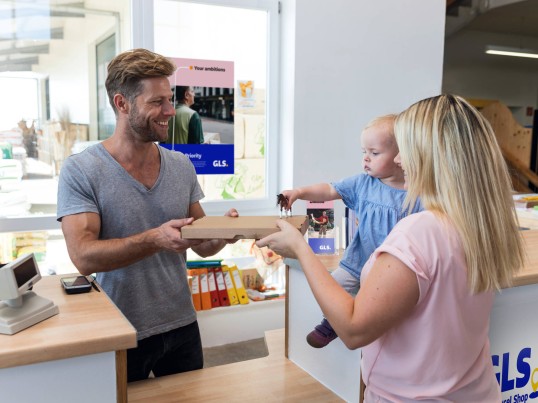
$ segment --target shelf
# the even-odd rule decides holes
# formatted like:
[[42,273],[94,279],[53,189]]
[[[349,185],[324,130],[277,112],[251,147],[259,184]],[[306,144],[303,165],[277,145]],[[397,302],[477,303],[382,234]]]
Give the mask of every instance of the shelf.
[[285,327],[285,298],[280,298],[263,301],[251,302],[246,305],[237,305],[225,307],[219,307],[208,310],[197,312],[199,326],[202,339],[202,344],[204,348],[250,340],[264,337],[265,331],[270,330],[279,329]]

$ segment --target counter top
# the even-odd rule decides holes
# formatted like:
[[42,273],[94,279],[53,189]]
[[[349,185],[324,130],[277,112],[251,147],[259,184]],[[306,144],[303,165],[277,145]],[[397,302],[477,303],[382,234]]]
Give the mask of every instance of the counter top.
[[526,230],[522,231],[522,234],[526,247],[525,246],[527,260],[520,272],[514,277],[513,286],[520,286],[538,283],[538,230],[533,229],[531,230]]
[[[538,215],[535,215],[537,218],[528,219],[524,219],[520,218],[520,224],[524,227],[531,229],[521,231],[526,247],[527,258],[526,262],[518,274],[514,276],[512,287],[538,283],[538,219]],[[331,271],[337,268],[344,250],[340,249],[339,253],[334,255],[318,255],[319,260]]]
[[40,296],[50,299],[59,307],[59,314],[34,325],[13,335],[0,334],[0,368],[5,368],[105,352],[124,350],[136,346],[136,332],[133,327],[103,291],[99,292],[93,290],[87,293],[68,295],[64,292],[60,284],[60,276],[45,276],[34,287],[34,291]]

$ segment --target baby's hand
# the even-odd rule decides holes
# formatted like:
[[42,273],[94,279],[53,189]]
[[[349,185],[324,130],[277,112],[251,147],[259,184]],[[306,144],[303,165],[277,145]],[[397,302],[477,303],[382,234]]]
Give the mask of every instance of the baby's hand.
[[299,197],[299,193],[297,189],[292,189],[288,190],[281,191],[281,195],[285,198],[286,202],[285,206],[281,204],[281,206],[287,210],[291,210],[291,208],[293,204]]
[[238,212],[235,208],[232,208],[226,212],[225,215],[225,216],[234,217],[239,217],[239,213]]

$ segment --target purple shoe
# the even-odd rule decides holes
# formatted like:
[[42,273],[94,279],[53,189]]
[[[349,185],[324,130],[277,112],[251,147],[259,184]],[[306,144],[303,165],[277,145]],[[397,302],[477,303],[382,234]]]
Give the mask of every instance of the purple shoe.
[[338,337],[336,333],[333,329],[329,322],[324,318],[320,324],[316,326],[314,330],[307,335],[306,339],[309,345],[315,348],[322,348]]

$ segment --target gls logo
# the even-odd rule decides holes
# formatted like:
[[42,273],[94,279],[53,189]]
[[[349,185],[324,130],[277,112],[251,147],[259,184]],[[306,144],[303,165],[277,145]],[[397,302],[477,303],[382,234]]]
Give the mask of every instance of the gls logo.
[[214,161],[213,162],[213,167],[227,167],[228,165],[226,161],[227,160],[216,160]]
[[538,368],[532,368],[529,362],[531,355],[531,348],[527,347],[522,349],[517,355],[516,364],[516,368],[519,376],[515,377],[510,377],[509,371],[510,365],[510,353],[505,353],[501,355],[492,355],[492,363],[495,369],[500,371],[495,374],[502,393],[516,389],[520,389],[526,386],[530,380],[533,392],[529,395],[525,394],[523,395],[517,394],[502,402],[512,403],[523,402],[538,397],[538,381],[537,376]]
[[319,248],[321,250],[326,250],[330,251],[331,249],[330,245],[320,245]]

